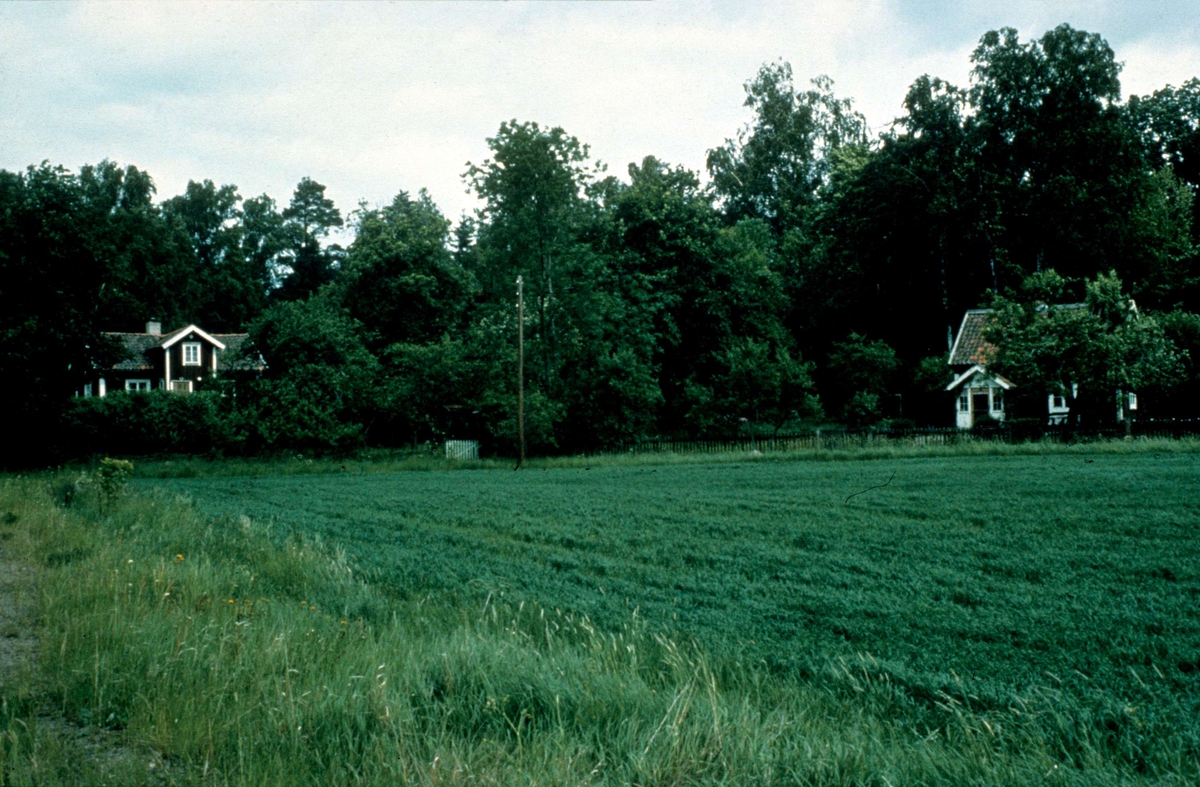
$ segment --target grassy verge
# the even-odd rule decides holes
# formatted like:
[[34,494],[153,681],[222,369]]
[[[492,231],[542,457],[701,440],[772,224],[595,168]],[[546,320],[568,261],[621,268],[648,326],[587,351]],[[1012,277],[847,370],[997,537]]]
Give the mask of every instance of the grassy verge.
[[599,631],[588,619],[533,605],[427,596],[403,601],[365,580],[334,546],[297,538],[285,541],[250,519],[205,517],[184,501],[150,493],[129,495],[106,506],[103,518],[83,495],[65,509],[55,498],[55,480],[10,478],[0,485],[5,551],[40,567],[41,639],[38,671],[0,697],[0,769],[5,784],[141,783],[150,764],[94,755],[81,765],[78,750],[56,744],[48,719],[64,718],[77,727],[105,729],[121,747],[153,754],[154,771],[179,784],[547,784],[872,784],[1192,784],[1200,777],[1193,730],[1141,729],[1138,708],[1093,706],[1041,686],[984,709],[964,690],[916,698],[869,658],[833,660],[804,680],[769,675],[754,666],[712,659],[693,644],[675,641],[631,618],[624,626]]
[[[526,468],[532,470],[595,467],[632,467],[680,464],[719,464],[751,461],[768,462],[866,460],[971,456],[1047,456],[1091,454],[1200,453],[1200,439],[1139,438],[1131,441],[1102,439],[1078,443],[1034,442],[1010,443],[983,440],[949,445],[909,445],[880,438],[877,444],[854,447],[794,450],[755,454],[740,451],[706,454],[660,452],[656,453],[620,453],[595,455],[533,458],[527,461]],[[513,459],[448,460],[435,456],[382,452],[353,457],[307,457],[300,455],[282,458],[239,458],[229,459],[189,457],[138,461],[137,476],[143,478],[251,477],[321,474],[345,472],[362,473],[493,469],[511,471],[514,467]]]

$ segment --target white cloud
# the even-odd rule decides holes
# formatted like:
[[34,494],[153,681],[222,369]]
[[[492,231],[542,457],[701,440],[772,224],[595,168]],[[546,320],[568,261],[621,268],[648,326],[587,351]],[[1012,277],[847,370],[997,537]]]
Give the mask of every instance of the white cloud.
[[995,3],[900,0],[728,3],[663,0],[651,3],[86,3],[72,6],[0,3],[0,167],[14,169],[45,159],[73,166],[107,157],[144,167],[156,178],[161,197],[180,192],[189,178],[236,183],[245,197],[266,191],[285,205],[296,182],[306,174],[324,183],[344,212],[361,200],[386,202],[398,191],[427,187],[452,219],[475,204],[460,181],[466,162],[487,158],[486,138],[510,117],[565,127],[619,174],[646,154],[701,170],[706,150],[719,144],[747,119],[741,86],[765,61],[787,59],[800,82],[822,73],[834,77],[837,94],[852,96],[877,131],[899,114],[906,87],[923,72],[966,85],[971,51],[985,29],[1014,24],[1027,39],[1065,21],[1106,35],[1125,64],[1125,91],[1143,92],[1196,75],[1196,36],[1179,34],[1196,22],[1168,1],[1155,12],[1133,2],[1050,4],[1016,0],[997,11]]

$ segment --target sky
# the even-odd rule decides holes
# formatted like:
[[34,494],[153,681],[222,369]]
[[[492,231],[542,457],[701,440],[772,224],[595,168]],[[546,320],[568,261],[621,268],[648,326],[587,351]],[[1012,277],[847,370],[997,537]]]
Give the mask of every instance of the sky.
[[1123,64],[1123,93],[1140,95],[1200,75],[1200,0],[776,0],[707,2],[674,0],[351,2],[18,2],[0,2],[0,169],[17,170],[45,160],[73,169],[107,159],[149,171],[161,200],[182,192],[190,179],[236,184],[244,198],[267,193],[285,207],[298,181],[307,175],[323,184],[342,212],[387,203],[399,192],[426,189],[451,220],[479,206],[461,180],[468,163],[488,158],[487,138],[509,119],[563,127],[619,176],[647,154],[703,173],[705,155],[750,120],[742,87],[766,61],[788,60],[800,86],[822,73],[832,78],[836,95],[852,98],[877,134],[900,114],[907,86],[926,73],[968,86],[971,52],[985,31],[1013,26],[1026,41],[1062,23],[1104,35]]

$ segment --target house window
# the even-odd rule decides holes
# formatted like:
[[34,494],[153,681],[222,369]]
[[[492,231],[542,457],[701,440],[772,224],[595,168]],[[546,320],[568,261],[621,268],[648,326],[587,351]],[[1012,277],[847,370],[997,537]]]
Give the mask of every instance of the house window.
[[1131,411],[1137,409],[1137,394],[1131,391],[1128,395],[1129,408]]
[[150,380],[146,379],[129,379],[125,381],[125,391],[140,391],[149,392],[151,385]]
[[964,413],[969,412],[969,399],[968,394],[965,392],[958,397],[958,411]]
[[92,383],[86,383],[83,388],[83,397],[91,397],[93,394],[93,388]]
[[197,366],[201,365],[200,343],[185,343],[182,345],[183,353],[183,365],[188,366]]
[[1003,390],[999,388],[992,389],[992,412],[1003,412]]
[[192,382],[189,380],[173,380],[171,383],[171,391],[179,393],[190,393],[192,390]]

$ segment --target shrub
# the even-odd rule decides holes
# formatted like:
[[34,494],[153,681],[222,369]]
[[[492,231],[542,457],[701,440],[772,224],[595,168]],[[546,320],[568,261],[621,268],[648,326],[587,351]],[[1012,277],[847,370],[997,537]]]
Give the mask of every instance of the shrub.
[[115,392],[105,397],[76,398],[71,401],[64,416],[64,431],[68,438],[65,449],[75,457],[96,454],[210,453],[229,451],[238,443],[230,412],[224,407],[224,400],[219,392],[205,391],[183,396],[161,390],[145,393]]

